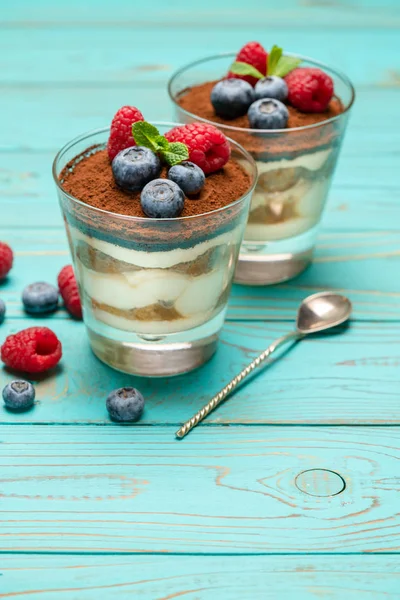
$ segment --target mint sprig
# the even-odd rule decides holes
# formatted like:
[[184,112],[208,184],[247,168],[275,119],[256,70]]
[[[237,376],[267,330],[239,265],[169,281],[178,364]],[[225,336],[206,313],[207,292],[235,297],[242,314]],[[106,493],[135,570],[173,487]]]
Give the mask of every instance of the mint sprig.
[[153,125],[145,121],[138,121],[132,125],[132,135],[137,145],[147,147],[155,153],[158,154],[163,161],[170,166],[173,166],[189,158],[189,151],[187,146],[180,142],[174,142],[170,143],[165,137],[161,135],[158,129]]
[[268,55],[267,64],[267,75],[275,75],[275,71],[282,56],[283,51],[282,48],[278,47],[279,46],[274,45]]
[[273,75],[283,78],[289,73],[300,65],[302,61],[300,59],[288,56],[281,56],[280,60],[276,66]]
[[[275,45],[274,45],[268,55],[266,70],[268,76],[274,75],[280,77],[284,77],[301,63],[301,59],[283,55],[283,49]],[[264,78],[266,75],[262,74],[258,69],[247,63],[239,61],[235,61],[230,67],[230,71],[235,74],[245,76],[251,76],[260,79]]]
[[236,61],[231,65],[230,70],[234,74],[246,76],[252,76],[258,79],[265,77],[263,74],[250,64],[244,62]]

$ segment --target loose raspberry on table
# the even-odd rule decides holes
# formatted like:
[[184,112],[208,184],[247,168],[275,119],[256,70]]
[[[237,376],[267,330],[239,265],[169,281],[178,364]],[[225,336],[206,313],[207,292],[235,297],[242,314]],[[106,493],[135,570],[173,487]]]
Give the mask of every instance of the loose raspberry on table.
[[132,124],[138,121],[144,121],[144,118],[142,114],[136,107],[128,106],[124,106],[119,109],[112,120],[109,138],[107,148],[110,161],[112,161],[118,153],[126,148],[136,145],[134,138],[132,136]]
[[288,103],[305,113],[313,113],[322,112],[326,110],[333,95],[334,87],[332,79],[324,72],[317,68],[311,68],[305,67],[295,69],[286,76],[285,80],[288,86]]
[[1,359],[8,368],[32,374],[45,372],[56,365],[60,361],[62,354],[62,346],[56,335],[49,329],[45,327],[31,327],[13,335],[8,336],[1,348]]
[[[265,76],[267,73],[267,68],[268,54],[261,44],[257,42],[250,42],[243,46],[237,55],[235,61],[238,62],[243,62],[253,66]],[[229,71],[228,76],[230,78],[237,78],[245,80],[253,86],[257,83],[258,79],[254,77],[234,74]]]
[[187,145],[189,152],[189,160],[201,168],[205,174],[210,174],[222,168],[229,160],[231,151],[229,143],[225,135],[215,127],[211,125],[199,123],[193,123],[185,125],[178,126],[169,131],[165,136],[169,142],[181,142]]
[[5,278],[11,269],[13,264],[13,252],[9,246],[5,243],[0,241],[0,281]]
[[75,277],[72,265],[66,265],[60,272],[58,276],[58,287],[66,308],[73,317],[77,319],[82,319],[82,308],[80,299],[78,286]]

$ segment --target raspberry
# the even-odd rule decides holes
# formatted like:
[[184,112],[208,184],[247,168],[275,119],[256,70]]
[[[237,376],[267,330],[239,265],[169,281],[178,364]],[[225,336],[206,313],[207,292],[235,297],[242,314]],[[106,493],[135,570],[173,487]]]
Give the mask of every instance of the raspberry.
[[134,138],[132,136],[132,124],[138,121],[143,121],[144,119],[143,115],[137,108],[130,106],[124,106],[119,109],[112,120],[110,134],[107,147],[110,162],[123,149],[136,145]]
[[82,308],[78,288],[73,269],[71,265],[66,265],[60,272],[58,276],[58,282],[59,290],[64,302],[66,308],[73,317],[77,319],[82,319]]
[[[236,62],[244,62],[253,66],[265,76],[267,72],[267,66],[268,54],[262,46],[262,45],[257,42],[249,42],[240,50],[236,57]],[[259,81],[255,77],[238,75],[229,72],[228,77],[243,79],[253,86]]]
[[0,281],[5,278],[9,271],[11,270],[13,262],[13,253],[10,247],[5,243],[0,241]]
[[44,372],[53,367],[58,363],[62,355],[62,346],[56,335],[49,329],[45,327],[32,327],[21,331],[17,334],[8,336],[1,348],[1,360],[10,368],[32,374]]
[[286,76],[285,80],[288,86],[288,103],[305,113],[315,113],[325,111],[328,106],[333,94],[334,86],[332,79],[325,73],[319,69],[315,68],[305,68],[296,68]]
[[178,126],[169,131],[165,136],[169,142],[181,142],[187,145],[189,150],[189,160],[201,168],[205,174],[210,174],[220,169],[228,162],[230,155],[230,146],[228,141],[224,134],[215,127],[211,125],[199,123],[192,123],[186,125]]

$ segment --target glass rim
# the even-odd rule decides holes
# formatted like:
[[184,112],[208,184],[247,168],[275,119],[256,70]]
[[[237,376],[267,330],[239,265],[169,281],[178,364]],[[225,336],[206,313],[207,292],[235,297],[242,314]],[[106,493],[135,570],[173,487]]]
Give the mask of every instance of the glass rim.
[[[75,145],[98,134],[109,132],[110,126],[88,131],[74,138],[65,144],[57,153],[52,164],[52,173],[57,189],[74,203],[93,212],[103,215],[109,215],[114,218],[116,217],[125,220],[140,222],[150,222],[154,224],[156,222],[171,222],[188,221],[193,220],[214,214],[218,214],[239,204],[249,195],[253,193],[257,182],[258,174],[256,163],[250,153],[234,140],[227,138],[231,146],[235,147],[246,159],[251,166],[251,170],[252,182],[246,192],[237,199],[227,205],[214,210],[194,215],[180,217],[158,218],[143,217],[112,212],[92,206],[77,198],[65,190],[60,183],[57,172],[57,165],[63,154],[69,150]],[[183,124],[160,121],[149,121],[156,126],[162,126],[175,127]]]
[[172,92],[172,87],[176,79],[183,73],[194,67],[212,60],[231,57],[234,58],[237,53],[233,52],[224,52],[196,60],[189,63],[175,71],[171,76],[168,82],[167,88],[170,99],[182,112],[191,118],[198,120],[204,123],[211,124],[221,129],[225,129],[236,133],[265,134],[270,134],[299,132],[317,128],[336,121],[349,112],[355,100],[355,89],[349,77],[340,71],[314,59],[303,55],[287,52],[284,55],[310,62],[317,67],[332,72],[341,79],[349,87],[351,94],[350,100],[343,112],[328,119],[313,124],[290,128],[278,129],[258,129],[238,127],[215,122],[190,112],[180,106],[177,102]]

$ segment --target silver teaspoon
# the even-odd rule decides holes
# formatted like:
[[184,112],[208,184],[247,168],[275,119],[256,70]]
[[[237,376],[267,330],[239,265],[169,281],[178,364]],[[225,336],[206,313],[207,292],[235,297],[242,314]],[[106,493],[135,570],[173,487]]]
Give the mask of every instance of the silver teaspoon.
[[177,438],[183,438],[207,416],[251,373],[258,367],[280,347],[290,341],[297,341],[310,334],[324,331],[339,325],[343,323],[349,319],[352,308],[350,300],[344,296],[330,292],[321,292],[307,297],[303,301],[298,310],[296,322],[296,329],[279,338],[274,342],[238,374],[199,411],[178,430],[175,434]]

